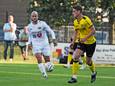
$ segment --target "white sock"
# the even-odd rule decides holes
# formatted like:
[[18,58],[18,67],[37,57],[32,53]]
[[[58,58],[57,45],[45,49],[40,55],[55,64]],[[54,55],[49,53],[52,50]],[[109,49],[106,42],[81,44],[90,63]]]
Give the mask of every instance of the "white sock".
[[38,64],[38,66],[40,70],[41,73],[43,74],[43,72],[46,76],[47,75],[45,67],[43,63],[39,63],[41,64]]
[[77,79],[77,77],[78,76],[74,75],[71,77]]
[[68,62],[67,65],[68,66],[70,67],[70,62]]

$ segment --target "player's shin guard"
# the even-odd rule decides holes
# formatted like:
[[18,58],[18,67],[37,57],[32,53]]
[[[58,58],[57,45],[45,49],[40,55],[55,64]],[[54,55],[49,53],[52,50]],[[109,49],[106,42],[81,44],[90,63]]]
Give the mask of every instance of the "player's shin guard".
[[92,72],[91,77],[91,83],[95,82],[97,73],[95,69],[95,66],[92,60],[90,65],[89,63],[89,67]]
[[74,60],[73,60],[72,70],[72,74],[75,75],[78,73],[79,67],[79,62]]
[[68,54],[67,65],[71,65],[70,64],[72,60],[72,54],[68,53],[70,54]]
[[88,64],[90,69],[92,72],[93,74],[96,70],[95,69],[95,65],[93,61],[91,61],[91,64]]
[[70,80],[69,79],[68,83],[76,83],[77,81],[77,75],[76,77],[79,67],[79,63],[80,62],[73,60],[72,71],[72,76]]

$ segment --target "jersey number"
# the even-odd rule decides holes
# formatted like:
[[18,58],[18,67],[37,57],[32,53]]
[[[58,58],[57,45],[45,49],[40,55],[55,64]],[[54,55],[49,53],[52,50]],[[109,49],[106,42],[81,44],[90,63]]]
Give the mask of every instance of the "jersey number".
[[38,38],[41,38],[42,37],[42,33],[40,32],[38,32],[37,35]]
[[42,33],[41,32],[37,32],[39,33],[33,34],[33,38],[41,38],[42,37]]

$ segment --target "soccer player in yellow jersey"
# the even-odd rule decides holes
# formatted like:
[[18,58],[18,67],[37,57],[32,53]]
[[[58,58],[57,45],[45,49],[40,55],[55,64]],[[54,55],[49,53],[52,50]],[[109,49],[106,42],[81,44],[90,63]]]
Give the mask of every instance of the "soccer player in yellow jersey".
[[89,67],[92,73],[91,76],[91,83],[93,83],[96,79],[96,75],[97,73],[95,69],[95,66],[92,60],[93,53],[95,52],[96,42],[96,40],[94,36],[95,32],[95,29],[92,22],[91,21],[89,17],[85,16],[82,14],[82,10],[81,6],[74,6],[73,9],[72,13],[75,19],[74,22],[74,35],[72,43],[73,44],[75,43],[77,35],[79,34],[79,44],[76,45],[76,49],[73,54],[73,58],[72,71],[72,76],[70,80],[69,79],[68,83],[76,83],[77,81],[77,75],[79,67],[79,59],[83,52],[86,52],[86,63]]

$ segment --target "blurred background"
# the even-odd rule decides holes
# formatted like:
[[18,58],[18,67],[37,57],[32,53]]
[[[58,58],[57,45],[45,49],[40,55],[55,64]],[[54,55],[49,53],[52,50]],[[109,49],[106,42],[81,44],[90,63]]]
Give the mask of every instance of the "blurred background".
[[5,22],[7,22],[7,18],[9,14],[10,14],[14,15],[15,19],[15,23],[18,25],[18,29],[21,29],[23,26],[28,24],[29,20],[30,13],[34,10],[38,11],[39,15],[40,15],[40,19],[45,20],[52,28],[55,31],[58,42],[69,42],[70,40],[70,38],[73,32],[73,25],[72,10],[72,6],[76,5],[77,4],[81,5],[84,11],[84,14],[89,16],[92,20],[95,26],[97,32],[96,33],[97,43],[100,44],[115,44],[115,0],[0,0],[0,38],[1,42],[3,40],[3,36],[2,27]]
[[[9,14],[14,15],[15,23],[16,23],[18,27],[16,33],[18,37],[18,32],[26,25],[29,23],[30,19],[30,15],[33,10],[37,11],[39,14],[40,19],[46,21],[54,31],[56,35],[56,38],[59,43],[69,43],[70,41],[70,39],[73,33],[73,20],[74,20],[72,16],[72,7],[77,4],[82,6],[83,10],[83,14],[89,16],[94,24],[94,25],[96,29],[96,33],[95,35],[97,39],[97,44],[102,45],[114,45],[115,43],[115,0],[0,0],[0,49],[2,50],[0,56],[1,54],[0,58],[4,57],[3,56],[2,54],[3,50],[3,38],[4,36],[3,29],[2,29],[5,22],[7,22],[8,16]],[[106,55],[106,53],[105,52],[105,56],[100,57],[96,56],[99,60],[99,58],[103,59],[105,57],[110,57],[110,58],[115,60],[115,58],[113,54],[115,51],[113,46],[110,46],[109,54],[110,53],[112,54],[110,55]],[[16,51],[15,52],[16,55],[19,55],[19,51],[17,47],[15,47]],[[104,46],[102,51],[105,49],[105,51],[107,46]],[[95,50],[99,53],[100,52],[99,49]],[[64,48],[65,49],[69,47]],[[62,46],[64,46],[63,44]],[[67,51],[66,53],[68,53]],[[62,50],[63,52],[63,49]],[[112,55],[112,58],[111,56]]]

